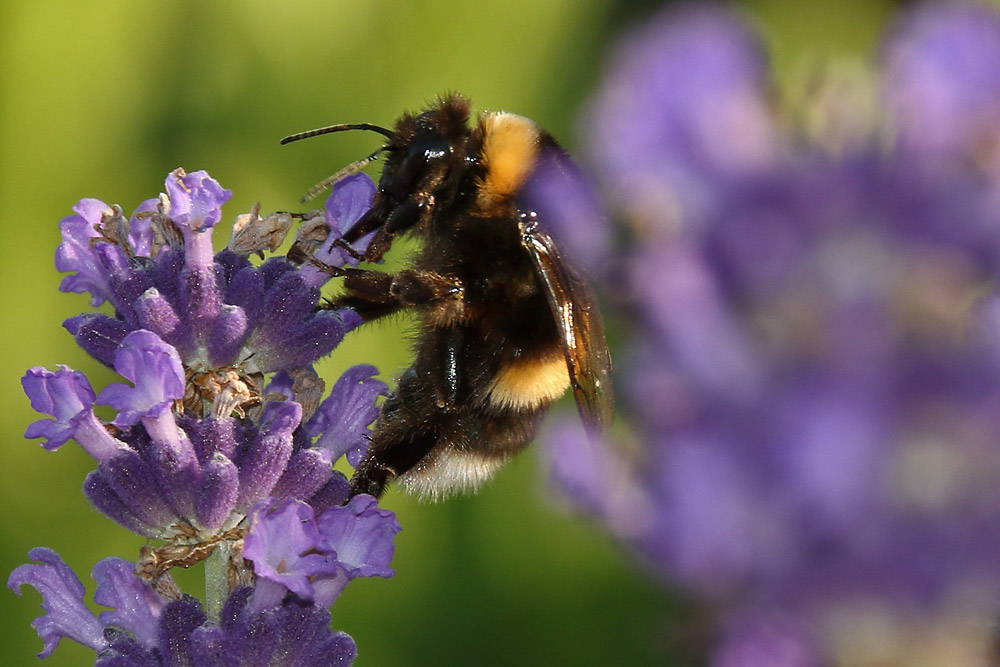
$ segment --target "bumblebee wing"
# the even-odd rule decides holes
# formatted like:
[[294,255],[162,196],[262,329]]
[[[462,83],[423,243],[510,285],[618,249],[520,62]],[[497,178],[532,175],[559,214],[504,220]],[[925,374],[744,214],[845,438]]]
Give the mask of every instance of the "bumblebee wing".
[[578,409],[585,424],[594,432],[599,433],[611,420],[613,412],[613,392],[611,382],[611,361],[604,334],[602,322],[589,286],[562,258],[552,238],[538,226],[537,220],[530,216],[523,216],[520,224],[521,242],[530,255],[544,287],[549,305],[555,319],[566,360],[571,384]]

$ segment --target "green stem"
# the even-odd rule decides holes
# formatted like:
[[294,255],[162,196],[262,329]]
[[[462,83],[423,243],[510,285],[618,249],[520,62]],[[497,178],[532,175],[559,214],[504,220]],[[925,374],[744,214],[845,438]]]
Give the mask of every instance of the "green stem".
[[217,623],[221,615],[222,608],[229,594],[228,583],[228,572],[232,543],[227,540],[221,540],[208,558],[204,561],[206,588],[206,612],[209,619]]

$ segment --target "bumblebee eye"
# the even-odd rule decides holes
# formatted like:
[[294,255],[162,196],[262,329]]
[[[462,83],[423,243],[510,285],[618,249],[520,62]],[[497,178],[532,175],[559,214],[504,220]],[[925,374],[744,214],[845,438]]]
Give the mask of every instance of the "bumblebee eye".
[[444,158],[450,153],[450,146],[447,139],[438,132],[428,131],[424,133],[419,133],[409,147],[407,153],[395,174],[391,186],[391,194],[395,201],[401,201],[411,194],[418,186],[430,166]]

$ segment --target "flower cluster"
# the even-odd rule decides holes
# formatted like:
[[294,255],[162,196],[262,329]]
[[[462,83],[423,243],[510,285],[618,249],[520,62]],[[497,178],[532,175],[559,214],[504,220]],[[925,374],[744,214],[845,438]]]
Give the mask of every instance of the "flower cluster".
[[[398,522],[369,495],[348,499],[348,479],[332,466],[343,454],[355,466],[366,450],[368,427],[377,416],[376,399],[387,391],[372,366],[356,365],[336,381],[329,394],[311,364],[329,353],[361,319],[353,311],[318,308],[320,289],[336,267],[353,260],[336,242],[369,208],[376,187],[366,175],[355,175],[337,183],[322,212],[260,216],[257,208],[238,218],[228,248],[215,254],[211,235],[231,194],[203,171],[187,174],[179,168],[166,178],[166,193],[142,203],[128,219],[117,205],[84,198],[62,222],[56,267],[67,274],[61,290],[90,293],[92,306],[110,303],[113,314],[91,312],[68,319],[64,325],[83,349],[127,380],[95,392],[83,374],[67,367],[30,369],[21,381],[34,409],[50,417],[29,425],[25,437],[44,439],[43,447],[53,451],[72,438],[97,462],[83,488],[98,511],[158,545],[144,547],[136,564],[109,557],[94,567],[95,602],[111,609],[95,616],[83,603],[83,585],[55,552],[40,547],[29,552],[34,562],[15,569],[7,584],[16,591],[26,583],[41,591],[46,614],[34,622],[48,656],[64,636],[95,650],[98,665],[349,665],[357,651],[351,637],[331,630],[329,609],[347,582],[356,577],[388,576]],[[187,567],[205,560],[207,603],[182,593],[169,575],[173,566]],[[280,247],[296,216],[303,219],[290,254],[251,262]],[[115,417],[106,423],[94,412],[94,405],[111,406]]]
[[[554,430],[549,449],[554,477],[570,497],[641,554],[656,574],[719,612],[712,665],[912,664],[914,655],[936,655],[935,664],[986,664],[991,643],[989,618],[1000,603],[1000,262],[1000,15],[983,6],[946,4],[921,7],[903,16],[882,46],[880,76],[850,84],[820,76],[805,110],[814,123],[810,133],[775,117],[764,50],[741,18],[718,10],[671,10],[627,37],[592,105],[587,126],[604,188],[629,228],[631,244],[619,251],[616,266],[626,266],[628,291],[618,296],[633,315],[628,347],[616,356],[616,378],[633,447],[595,448],[569,424]],[[855,103],[877,88],[877,103]]]

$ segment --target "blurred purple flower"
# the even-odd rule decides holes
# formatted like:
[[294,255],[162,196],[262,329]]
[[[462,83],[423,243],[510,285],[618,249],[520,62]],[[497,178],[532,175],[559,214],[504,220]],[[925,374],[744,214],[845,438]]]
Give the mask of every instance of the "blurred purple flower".
[[558,425],[550,442],[553,478],[580,507],[606,522],[613,533],[639,551],[659,575],[725,611],[713,664],[828,664],[852,641],[828,620],[872,598],[901,615],[953,613],[969,589],[995,608],[1000,597],[1000,362],[995,297],[1000,259],[995,176],[969,157],[994,146],[981,140],[1000,129],[1000,16],[981,6],[935,5],[908,13],[886,46],[886,123],[899,131],[890,151],[867,138],[838,156],[780,135],[767,107],[767,72],[751,31],[731,14],[709,9],[670,10],[625,41],[588,116],[602,184],[622,206],[634,240],[619,261],[627,269],[627,304],[637,308],[629,346],[616,355],[617,382],[639,452],[599,451],[581,435]]
[[884,48],[884,96],[887,109],[898,133],[897,142],[901,150],[948,156],[953,158],[972,157],[984,150],[996,152],[996,142],[1000,133],[1000,75],[997,70],[1000,59],[1000,25],[992,8],[976,4],[929,4],[902,17]]
[[638,217],[654,216],[661,224],[673,216],[700,214],[717,205],[720,194],[733,178],[766,170],[776,158],[781,146],[767,105],[767,71],[763,50],[751,31],[734,15],[692,5],[651,20],[623,41],[612,57],[605,81],[590,109],[586,132],[592,139],[593,162],[602,168],[603,183],[615,201]]

